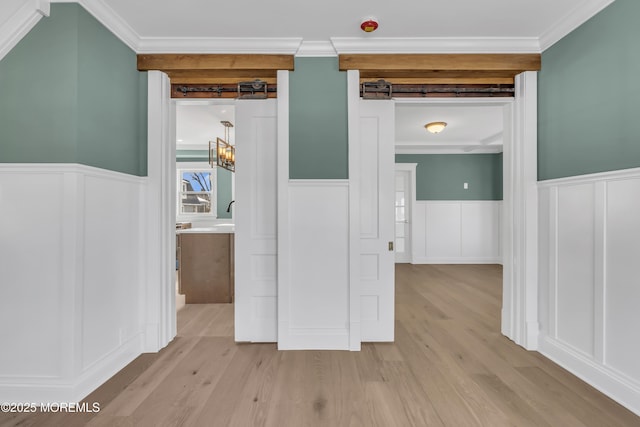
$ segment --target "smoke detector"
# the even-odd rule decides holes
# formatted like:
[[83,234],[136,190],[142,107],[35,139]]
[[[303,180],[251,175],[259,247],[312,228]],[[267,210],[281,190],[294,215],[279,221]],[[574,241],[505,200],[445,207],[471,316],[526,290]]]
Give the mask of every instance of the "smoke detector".
[[375,31],[378,27],[379,26],[378,22],[375,18],[371,17],[364,19],[361,23],[360,28],[365,32],[369,33]]

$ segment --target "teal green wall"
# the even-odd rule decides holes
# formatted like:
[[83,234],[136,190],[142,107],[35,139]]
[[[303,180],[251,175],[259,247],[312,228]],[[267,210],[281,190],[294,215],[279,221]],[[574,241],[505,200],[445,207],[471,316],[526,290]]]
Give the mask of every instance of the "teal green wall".
[[78,108],[77,85],[78,76],[77,21],[76,5],[60,4],[51,6],[51,17],[42,19],[0,62],[0,162],[52,163],[76,161],[77,133],[77,112]]
[[[396,163],[417,163],[416,172],[416,200],[502,200],[503,193],[502,168],[502,153],[497,154],[396,154]],[[466,181],[470,187],[466,190],[462,187]]]
[[640,39],[640,0],[618,0],[547,50],[542,55],[542,68],[539,74],[538,89],[538,174],[539,180],[636,167],[640,167],[640,124],[638,102],[640,95],[640,50],[638,46]]
[[[232,218],[233,211],[235,204],[231,206],[231,212],[227,213],[226,210],[229,204],[233,199],[232,188],[232,172],[218,166],[216,177],[216,192],[217,214],[217,218]],[[184,162],[204,162],[208,163],[208,150],[176,150],[176,161],[178,164]]]
[[226,210],[229,204],[233,200],[232,193],[232,172],[222,168],[217,168],[217,218],[231,218],[235,204],[231,206],[231,212],[227,213]]
[[146,175],[146,117],[147,83],[146,73],[139,73],[136,68],[136,55],[80,6],[76,4],[52,4],[50,17],[41,19],[35,27],[0,63],[0,162],[13,163],[78,163],[135,175]]
[[290,75],[290,118],[290,140],[289,145],[290,179],[348,179],[348,128],[347,105],[347,81],[346,72],[340,72],[337,57],[317,58],[295,58],[295,70]]

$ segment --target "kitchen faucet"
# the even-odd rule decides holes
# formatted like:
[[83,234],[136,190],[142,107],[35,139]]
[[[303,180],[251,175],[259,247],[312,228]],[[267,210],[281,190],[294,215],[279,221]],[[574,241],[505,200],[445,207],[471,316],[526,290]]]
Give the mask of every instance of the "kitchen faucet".
[[230,212],[231,208],[231,206],[235,201],[236,200],[232,200],[229,204],[226,210],[226,212]]

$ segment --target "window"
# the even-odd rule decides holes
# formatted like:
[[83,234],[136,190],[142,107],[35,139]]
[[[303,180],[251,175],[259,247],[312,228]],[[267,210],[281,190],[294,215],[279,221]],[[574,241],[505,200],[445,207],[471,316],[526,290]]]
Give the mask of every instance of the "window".
[[190,215],[215,216],[216,211],[215,202],[214,182],[213,179],[215,170],[207,169],[209,170],[178,170],[178,215]]

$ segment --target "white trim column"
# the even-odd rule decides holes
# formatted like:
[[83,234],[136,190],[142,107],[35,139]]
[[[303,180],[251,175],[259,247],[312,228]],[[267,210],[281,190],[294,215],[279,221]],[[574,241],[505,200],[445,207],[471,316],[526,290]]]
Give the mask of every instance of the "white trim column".
[[[538,346],[539,325],[538,318],[538,203],[537,180],[537,72],[528,71],[515,77],[515,99],[513,110],[505,113],[504,182],[504,215],[503,227],[504,281],[502,333],[518,344],[530,350],[535,350]],[[509,130],[509,123],[513,123],[513,127]]]
[[145,317],[144,326],[145,338],[143,352],[156,352],[168,344],[176,335],[175,283],[175,168],[175,107],[170,98],[170,81],[165,73],[158,71],[148,71],[148,173],[148,185],[146,195],[146,227],[143,248],[147,253],[146,295],[143,301]]
[[277,75],[278,84],[277,127],[277,219],[277,290],[278,302],[277,306],[278,332],[278,349],[288,348],[292,345],[288,340],[290,291],[290,261],[291,253],[289,241],[290,237],[289,222],[289,72],[285,70],[278,70]]
[[349,275],[349,351],[361,351],[361,311],[360,256],[360,195],[359,182],[357,178],[360,174],[360,148],[358,143],[360,136],[359,122],[360,114],[360,86],[358,70],[347,70],[348,128],[349,152],[349,253],[350,260]]

